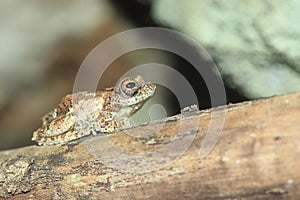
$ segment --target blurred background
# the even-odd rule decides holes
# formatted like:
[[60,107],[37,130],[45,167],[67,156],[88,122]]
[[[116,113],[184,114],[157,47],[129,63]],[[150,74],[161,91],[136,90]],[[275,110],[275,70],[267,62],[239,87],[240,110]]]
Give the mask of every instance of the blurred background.
[[[187,1],[171,0],[138,0],[124,1],[120,0],[60,1],[40,1],[32,0],[26,1],[0,1],[0,146],[0,150],[36,144],[31,141],[32,132],[41,125],[41,117],[55,107],[63,96],[72,92],[75,76],[80,65],[89,52],[102,41],[115,34],[132,28],[149,26],[170,28],[185,33],[197,41],[205,48],[215,61],[222,76],[226,89],[228,103],[238,102],[292,92],[300,90],[300,29],[298,25],[300,17],[300,1],[295,0],[285,1],[219,0],[203,1],[191,0]],[[194,73],[193,68],[186,60],[167,52],[149,49],[132,52],[120,57],[109,68],[100,82],[101,87],[112,87],[124,73],[138,65],[151,62],[160,63],[170,66],[177,70],[187,78],[196,92],[199,102],[200,109],[210,108],[210,98],[204,81]],[[167,111],[168,116],[178,114],[180,110],[175,96],[165,88],[160,87],[153,101],[163,104]]]

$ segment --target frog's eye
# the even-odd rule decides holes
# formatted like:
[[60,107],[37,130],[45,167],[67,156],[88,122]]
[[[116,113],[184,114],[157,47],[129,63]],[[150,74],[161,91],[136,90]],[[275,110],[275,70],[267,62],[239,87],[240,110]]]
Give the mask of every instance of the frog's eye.
[[127,78],[129,79],[126,79],[122,82],[120,86],[121,86],[120,89],[124,94],[129,96],[133,96],[137,93],[138,87],[138,86],[137,82],[133,79],[131,78]]
[[136,85],[136,83],[134,82],[130,82],[126,84],[126,88],[130,89],[135,87]]

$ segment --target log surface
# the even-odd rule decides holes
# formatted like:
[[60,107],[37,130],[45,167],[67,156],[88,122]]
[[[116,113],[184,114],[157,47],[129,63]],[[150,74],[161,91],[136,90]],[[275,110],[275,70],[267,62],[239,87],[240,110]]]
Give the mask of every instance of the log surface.
[[[32,146],[0,152],[0,198],[20,199],[186,199],[297,199],[300,195],[300,92],[286,95],[226,106],[216,109],[201,111],[188,110],[187,115],[171,117],[167,120],[137,127],[113,134],[87,137],[67,144],[51,146]],[[226,113],[225,123],[219,139],[210,153],[204,157],[199,153],[208,130],[211,125],[212,112],[222,117],[222,108]],[[191,145],[182,146],[191,141]]]

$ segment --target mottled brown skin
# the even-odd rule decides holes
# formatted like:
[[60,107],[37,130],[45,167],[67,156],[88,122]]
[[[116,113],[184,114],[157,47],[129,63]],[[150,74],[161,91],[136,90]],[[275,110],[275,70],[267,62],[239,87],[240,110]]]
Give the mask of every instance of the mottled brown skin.
[[125,78],[114,88],[108,88],[95,92],[83,92],[67,95],[62,99],[58,106],[42,118],[42,126],[33,133],[32,140],[37,142],[40,145],[51,145],[65,143],[91,134],[95,135],[99,133],[108,133],[116,130],[130,127],[129,117],[135,113],[149,98],[153,96],[156,88],[155,84],[151,83],[145,82],[141,76],[137,76],[136,78]]

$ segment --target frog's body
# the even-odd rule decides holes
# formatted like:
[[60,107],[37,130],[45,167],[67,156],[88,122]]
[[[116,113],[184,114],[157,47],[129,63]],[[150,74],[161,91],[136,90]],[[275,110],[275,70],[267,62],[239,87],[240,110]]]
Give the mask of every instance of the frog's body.
[[40,145],[51,145],[65,143],[72,140],[80,138],[84,136],[92,134],[113,132],[113,131],[130,127],[129,118],[132,115],[154,94],[156,88],[155,84],[144,82],[141,76],[137,76],[136,78],[126,78],[120,82],[121,83],[114,88],[108,88],[95,92],[81,92],[65,96],[61,101],[57,107],[42,118],[43,123],[41,128],[37,129],[33,134],[32,140],[36,141]]

